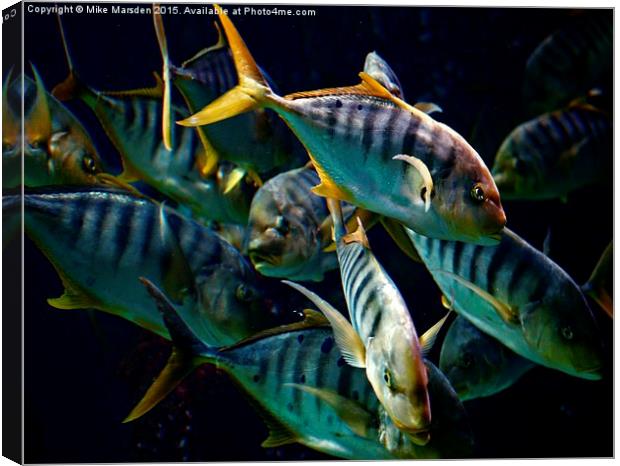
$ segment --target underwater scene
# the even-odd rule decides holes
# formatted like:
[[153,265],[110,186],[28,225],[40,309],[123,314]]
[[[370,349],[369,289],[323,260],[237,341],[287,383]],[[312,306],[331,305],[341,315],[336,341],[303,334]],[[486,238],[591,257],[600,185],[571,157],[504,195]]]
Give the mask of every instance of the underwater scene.
[[3,255],[19,256],[21,206],[24,230],[24,437],[26,462],[170,462],[593,457],[613,457],[613,224],[612,9],[278,5],[28,3],[24,5],[24,68],[3,66]]

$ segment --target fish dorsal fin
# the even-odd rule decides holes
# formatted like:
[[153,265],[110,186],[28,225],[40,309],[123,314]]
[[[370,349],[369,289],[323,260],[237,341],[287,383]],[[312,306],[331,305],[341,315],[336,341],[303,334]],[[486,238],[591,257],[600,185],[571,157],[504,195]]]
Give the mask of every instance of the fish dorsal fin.
[[325,318],[323,314],[311,309],[303,309],[304,319],[301,321],[283,325],[260,331],[233,344],[225,347],[220,348],[220,351],[229,351],[266,338],[277,335],[312,328],[329,327],[329,321]]
[[313,395],[325,402],[332,407],[340,419],[345,422],[354,433],[365,438],[369,438],[372,425],[374,420],[372,414],[367,411],[362,405],[355,401],[341,395],[332,390],[293,383],[287,383],[283,386],[288,386]]
[[168,151],[172,151],[171,106],[171,88],[170,65],[167,42],[163,23],[162,14],[155,13],[157,4],[154,4],[153,13],[153,19],[156,35],[162,58],[162,110],[162,139],[164,146]]
[[492,306],[503,321],[510,325],[519,325],[520,320],[518,311],[513,309],[509,306],[476,285],[469,281],[451,272],[436,269],[430,271],[433,273],[440,273],[448,276],[473,292]]
[[196,53],[195,55],[190,58],[181,63],[181,68],[186,68],[192,64],[192,63],[208,53],[224,48],[228,46],[228,44],[222,31],[218,23],[214,21],[214,25],[218,34],[218,38],[217,42],[213,45],[205,48]]
[[436,104],[429,102],[419,102],[413,105],[413,107],[425,113],[431,115],[429,114],[437,112],[441,112],[443,111],[441,107]]
[[2,94],[2,135],[3,141],[10,142],[10,144],[15,144],[21,131],[19,124],[20,117],[14,114],[9,105],[8,100],[8,91],[12,76],[13,68],[11,67],[3,83]]
[[359,335],[356,333],[351,324],[340,312],[313,292],[298,284],[285,280],[281,281],[297,290],[305,296],[317,306],[325,316],[329,322],[332,328],[336,342],[346,362],[354,367],[362,368],[366,367],[366,349]]
[[31,66],[35,78],[36,90],[36,95],[35,100],[28,114],[24,116],[26,122],[24,126],[24,130],[26,137],[29,141],[45,141],[51,136],[52,128],[51,114],[49,108],[49,103],[46,90],[42,80],[35,67]]
[[370,249],[370,247],[366,233],[361,220],[359,217],[356,217],[358,226],[356,230],[352,233],[347,234],[342,237],[343,243],[348,244],[354,242],[361,244],[365,249]]
[[596,301],[609,316],[613,318],[613,240],[608,245],[600,258],[587,282],[582,286],[582,290],[589,296]]
[[450,310],[445,316],[432,326],[419,338],[422,354],[425,357],[427,357],[431,350],[436,340],[440,330],[442,328],[451,312]]
[[[284,96],[285,99],[290,100],[294,100],[306,98],[333,96],[355,95],[370,96],[374,95],[369,88],[359,83],[358,85],[341,87],[327,88],[317,90],[296,92]],[[384,97],[381,95],[377,95],[377,97]]]
[[164,94],[164,82],[157,72],[152,72],[155,80],[155,85],[152,87],[133,89],[120,91],[110,91],[100,92],[100,95],[111,97],[141,97],[157,99],[162,99]]

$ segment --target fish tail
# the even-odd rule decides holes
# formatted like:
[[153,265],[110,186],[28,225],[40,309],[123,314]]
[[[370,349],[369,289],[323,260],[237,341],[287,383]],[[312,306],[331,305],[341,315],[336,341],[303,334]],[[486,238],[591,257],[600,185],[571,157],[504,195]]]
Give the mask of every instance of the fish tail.
[[123,421],[125,423],[135,420],[145,414],[153,408],[181,383],[186,376],[203,363],[216,363],[216,349],[208,346],[199,340],[183,320],[165,294],[146,278],[140,276],[140,280],[156,303],[159,311],[162,315],[173,342],[174,347],[166,365],[142,398]]
[[[234,62],[238,77],[238,85],[228,91],[211,103],[195,114],[177,123],[183,126],[199,126],[206,125],[230,118],[243,113],[268,106],[278,100],[273,92],[237,30],[226,14],[222,11],[219,16],[225,34],[232,53]],[[222,10],[219,6],[215,5],[216,9]]]

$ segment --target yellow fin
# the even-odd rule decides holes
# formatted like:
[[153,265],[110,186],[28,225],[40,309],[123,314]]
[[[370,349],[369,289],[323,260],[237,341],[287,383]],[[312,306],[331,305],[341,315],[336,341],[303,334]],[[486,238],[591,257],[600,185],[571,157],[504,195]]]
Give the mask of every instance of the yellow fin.
[[162,88],[163,99],[162,114],[162,137],[164,146],[168,151],[172,151],[171,120],[171,90],[170,67],[167,43],[163,22],[162,15],[155,13],[155,7],[159,5],[154,3],[153,14],[153,20],[156,34],[163,62],[162,69],[162,75],[163,79]]
[[329,176],[316,161],[310,152],[308,153],[321,182],[310,190],[317,195],[328,198],[345,201],[350,201],[351,197],[348,193],[344,192],[340,187],[336,186]]
[[264,106],[271,91],[258,66],[251,55],[246,45],[231,21],[218,5],[213,5],[222,12],[219,17],[232,53],[240,84],[228,91],[197,113],[177,123],[184,126],[199,126],[214,123],[260,107]]
[[450,310],[445,316],[427,330],[419,339],[421,350],[423,356],[427,356],[430,352],[437,338],[439,332],[446,321],[451,312]]
[[155,81],[155,85],[152,87],[132,89],[129,90],[100,92],[99,94],[103,96],[116,97],[143,97],[150,98],[159,99],[163,98],[164,92],[164,84],[161,77],[157,73],[153,73]]
[[342,314],[317,295],[304,287],[298,284],[285,280],[281,281],[300,292],[316,305],[323,313],[329,322],[333,330],[335,339],[345,361],[354,367],[364,368],[366,365],[366,351],[363,342],[350,323]]
[[227,194],[237,186],[239,182],[241,182],[246,174],[246,170],[240,167],[235,167],[231,172],[227,178],[225,185],[223,188],[223,194]]
[[337,247],[335,242],[332,242],[332,243],[322,249],[322,251],[327,253],[334,252],[337,250]]
[[142,398],[123,421],[125,423],[132,421],[140,417],[149,411],[154,407],[164,398],[196,367],[202,362],[198,359],[195,359],[188,356],[183,352],[174,348],[164,368]]
[[452,309],[452,304],[447,297],[443,294],[441,296],[441,303],[444,308],[450,310]]
[[341,395],[332,390],[292,383],[285,383],[284,386],[289,386],[313,395],[319,398],[333,408],[336,413],[347,425],[356,434],[362,437],[368,438],[370,429],[373,423],[373,416],[363,407],[355,401]]
[[342,239],[345,244],[349,244],[350,243],[355,242],[359,243],[367,249],[370,249],[370,247],[366,233],[361,220],[359,217],[356,217],[357,221],[358,227],[355,231],[344,236]]
[[397,221],[388,217],[381,217],[380,220],[384,228],[397,245],[408,257],[417,262],[423,263],[415,248],[413,246],[410,239],[405,232],[404,227]]
[[198,153],[196,159],[196,167],[201,175],[204,179],[214,173],[217,168],[220,158],[219,154],[211,144],[202,128],[195,127],[202,145],[203,150]]
[[77,309],[100,308],[100,302],[94,298],[82,293],[69,288],[66,288],[62,296],[55,298],[51,298],[47,299],[48,304],[58,309],[69,310]]
[[35,78],[36,88],[36,95],[34,103],[31,108],[29,113],[25,117],[24,132],[28,141],[35,142],[40,142],[47,141],[51,135],[52,128],[51,127],[52,124],[47,93],[41,78],[34,66],[31,67]]
[[438,272],[450,277],[476,294],[493,307],[497,313],[507,324],[514,325],[519,324],[520,320],[518,311],[513,309],[508,305],[499,300],[486,291],[469,281],[451,272],[440,270],[433,270],[430,272]]
[[414,167],[420,175],[422,180],[422,186],[420,192],[420,194],[424,202],[426,213],[430,209],[434,186],[431,174],[427,166],[423,161],[416,157],[405,154],[399,154],[393,157],[394,160],[400,160]]

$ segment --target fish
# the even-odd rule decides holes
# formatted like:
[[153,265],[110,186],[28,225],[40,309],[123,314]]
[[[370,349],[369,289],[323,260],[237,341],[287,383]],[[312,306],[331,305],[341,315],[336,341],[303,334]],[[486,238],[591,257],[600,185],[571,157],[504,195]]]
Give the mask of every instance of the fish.
[[[121,190],[98,188],[56,188],[52,190],[27,191],[23,199],[25,231],[55,268],[65,289],[61,297],[47,300],[50,306],[61,309],[95,309],[119,316],[165,338],[170,336],[155,305],[138,279],[143,274],[161,286],[175,301],[182,303],[183,317],[203,339],[217,345],[231,344],[267,326],[273,325],[274,314],[251,266],[239,252],[213,232],[190,219],[183,217],[167,206]],[[3,196],[3,215],[21,204],[20,195]]]
[[362,83],[356,86],[295,93],[280,97],[272,91],[228,16],[223,14],[219,16],[232,52],[238,74],[239,84],[195,114],[176,123],[185,126],[206,126],[257,108],[271,109],[281,117],[304,145],[322,183],[312,189],[316,194],[348,202],[358,207],[392,218],[422,234],[434,237],[491,244],[497,244],[497,236],[507,222],[495,183],[483,161],[471,146],[455,131],[393,95],[367,73],[361,72]]
[[589,104],[577,102],[565,108],[541,115],[518,126],[503,141],[497,153],[492,171],[494,179],[503,199],[517,200],[566,199],[569,193],[583,186],[599,183],[606,178],[612,164],[612,122],[608,114]]
[[[260,185],[262,181],[262,175],[298,165],[301,149],[295,142],[284,125],[270,112],[263,109],[253,111],[202,129],[214,150],[207,156],[213,160],[229,160],[250,176]],[[178,66],[171,62],[168,53],[162,16],[154,13],[155,27],[162,56],[164,74],[169,73],[168,84],[164,79],[165,89],[174,88],[178,90],[190,112],[195,112],[232,88],[238,83],[230,48],[217,25],[218,39],[216,44],[201,50],[195,55]]]
[[502,344],[496,339],[481,331],[462,316],[457,316],[451,325],[442,344],[439,363],[439,368],[446,376],[462,401],[491,396],[508,388],[518,381],[525,373],[536,366],[533,362],[518,355]]
[[[335,252],[326,250],[332,242],[329,212],[324,198],[312,194],[311,189],[319,180],[315,170],[309,167],[301,167],[280,174],[270,179],[258,190],[251,203],[248,225],[248,238],[247,253],[256,270],[263,275],[302,281],[322,281],[326,272],[337,268],[338,264]],[[348,205],[345,216],[350,217],[353,209]]]
[[602,378],[602,345],[600,331],[581,289],[563,269],[508,228],[503,231],[500,245],[486,246],[430,239],[407,229],[407,233],[433,278],[456,312],[465,317],[480,330],[495,338],[517,354],[536,363],[583,379],[598,380]]
[[428,378],[423,360],[423,349],[428,350],[441,326],[443,319],[419,339],[408,308],[398,289],[371,251],[361,221],[354,233],[346,234],[339,203],[329,199],[332,214],[337,252],[344,292],[351,322],[325,301],[299,284],[284,281],[305,295],[325,314],[334,329],[336,340],[347,362],[355,367],[364,368],[377,397],[396,426],[408,433],[414,442],[423,445],[429,441],[428,427],[431,422],[431,405],[427,390]]
[[608,316],[613,318],[614,311],[613,310],[613,241],[606,247],[587,282],[582,287],[583,292],[596,301],[599,306],[605,311]]
[[133,420],[169,392],[176,381],[171,375],[187,361],[195,367],[205,363],[214,365],[229,376],[243,392],[269,428],[269,437],[262,443],[262,447],[275,447],[292,443],[299,443],[308,447],[340,458],[367,459],[461,457],[471,455],[472,441],[471,433],[463,406],[443,375],[431,362],[425,361],[429,375],[429,389],[437,405],[437,416],[432,425],[433,440],[424,446],[416,445],[386,417],[371,387],[363,373],[345,363],[334,342],[334,335],[320,314],[311,310],[305,310],[305,320],[265,331],[225,348],[216,348],[205,345],[179,317],[173,304],[154,286],[145,280],[145,285],[156,300],[173,337],[174,347],[169,362],[140,402],[128,416],[128,420]]
[[24,163],[23,182],[25,186],[32,187],[51,185],[86,185],[105,184],[113,181],[112,177],[104,173],[103,163],[88,133],[73,113],[48,93],[37,70],[33,67],[34,80],[26,75],[18,75],[12,81],[10,72],[6,77],[3,86],[2,110],[3,120],[3,187],[8,189],[22,184],[22,139],[21,104],[23,98],[24,106],[23,133]]
[[613,16],[610,11],[600,11],[590,15],[576,18],[550,35],[533,51],[526,63],[523,90],[524,101],[532,115],[537,115],[555,110],[568,104],[571,100],[598,85],[605,84],[607,79],[611,84],[613,56]]

